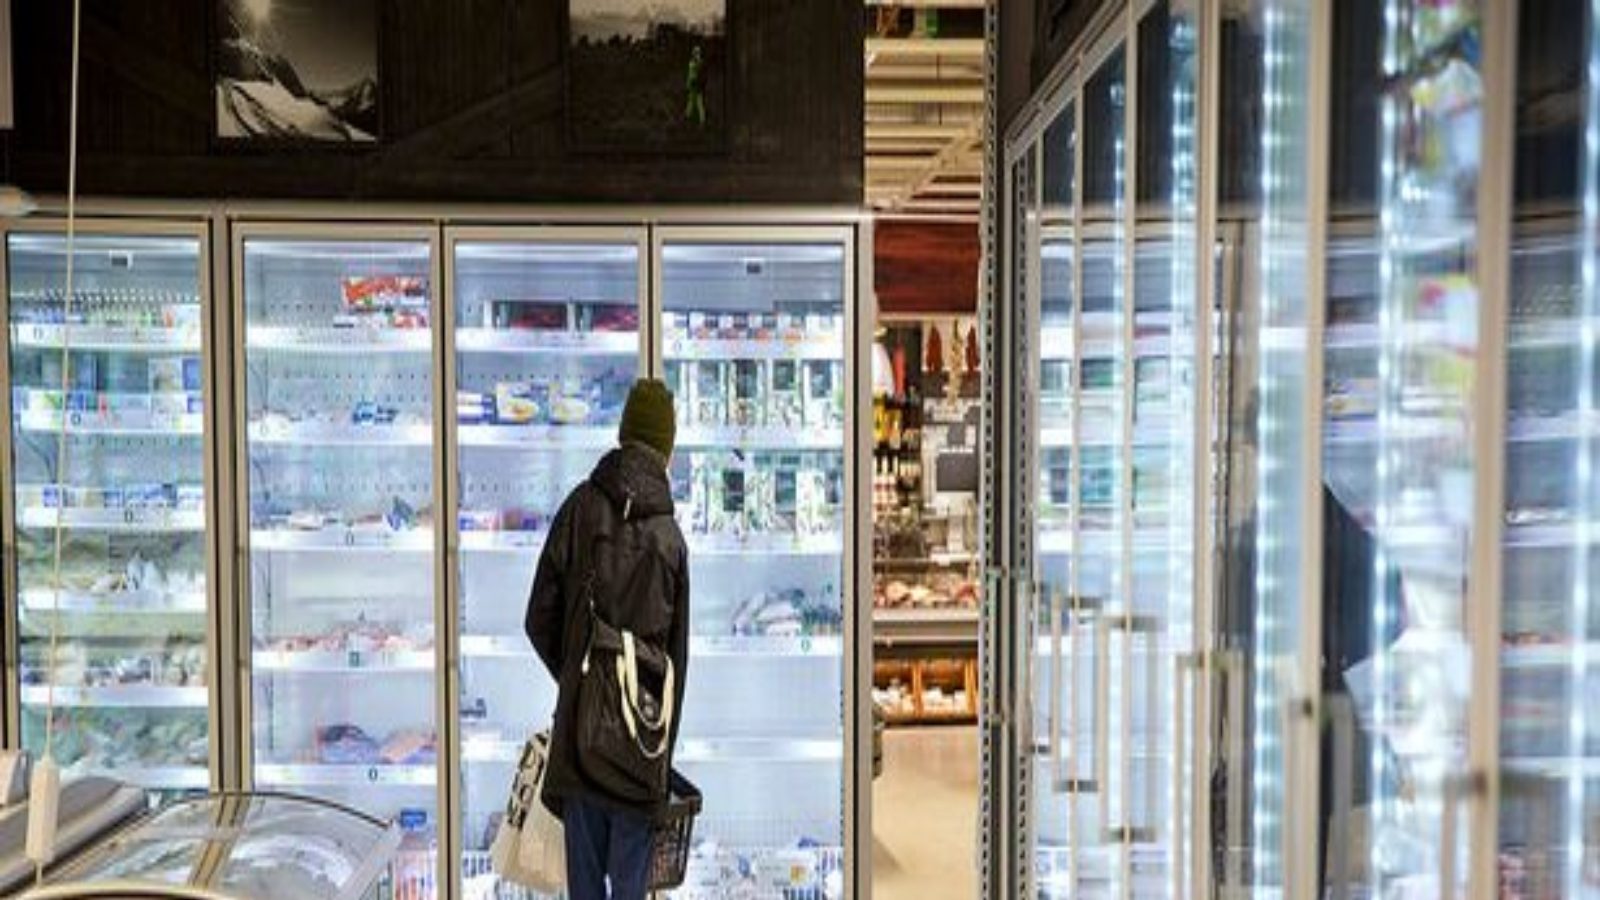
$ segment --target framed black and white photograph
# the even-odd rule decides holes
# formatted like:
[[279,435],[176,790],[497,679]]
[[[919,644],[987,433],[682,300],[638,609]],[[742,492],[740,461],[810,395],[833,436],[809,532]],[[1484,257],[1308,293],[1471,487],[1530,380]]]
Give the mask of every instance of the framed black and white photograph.
[[379,52],[378,0],[218,0],[218,41],[215,60],[216,137],[230,144],[371,145],[378,140],[380,127],[378,66]]
[[568,147],[578,151],[711,153],[723,149],[726,138],[728,61],[727,0],[569,0],[569,52],[567,66]]

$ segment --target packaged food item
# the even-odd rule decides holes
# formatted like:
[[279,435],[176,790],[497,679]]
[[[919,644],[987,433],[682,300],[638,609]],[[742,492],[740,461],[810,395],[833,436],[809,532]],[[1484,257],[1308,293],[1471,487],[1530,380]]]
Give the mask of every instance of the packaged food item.
[[824,360],[804,362],[804,425],[814,428],[839,428],[843,426],[843,401],[842,388],[836,376],[836,363]]
[[566,331],[569,326],[569,306],[563,302],[511,299],[489,300],[484,305],[485,327],[498,330],[531,331]]
[[538,420],[541,410],[534,385],[526,382],[496,383],[494,401],[494,419],[497,424],[516,425],[532,424]]
[[344,307],[348,312],[361,313],[407,311],[425,315],[428,307],[428,283],[426,277],[409,275],[377,275],[373,276],[348,276],[341,279],[341,295]]
[[695,371],[693,383],[693,424],[704,426],[721,426],[727,424],[728,407],[724,364],[716,361],[704,360],[694,363]]
[[766,406],[769,424],[789,428],[796,428],[804,425],[804,402],[802,397],[800,363],[793,360],[774,360],[769,367],[769,383]]
[[743,427],[762,425],[765,406],[762,396],[762,365],[755,360],[737,360],[732,365],[732,397],[730,409],[730,424]]
[[772,508],[770,530],[775,533],[790,534],[798,532],[799,480],[800,457],[796,455],[781,455],[776,460],[771,476]]
[[812,535],[825,532],[832,525],[827,500],[827,475],[818,468],[805,468],[798,472],[796,478],[798,532],[803,535]]
[[746,512],[747,473],[743,468],[730,466],[722,469],[717,480],[720,489],[714,498],[710,530],[715,533],[743,536],[748,533],[748,522]]
[[663,365],[663,380],[668,390],[672,394],[676,421],[681,424],[691,423],[690,389],[686,379],[687,365],[677,360],[666,360]]
[[494,415],[494,400],[490,395],[475,391],[459,390],[456,403],[458,422],[463,425],[474,425],[483,424],[492,420]]
[[599,303],[579,306],[579,330],[604,333],[617,332],[635,332],[639,330],[638,310],[635,304],[613,304]]

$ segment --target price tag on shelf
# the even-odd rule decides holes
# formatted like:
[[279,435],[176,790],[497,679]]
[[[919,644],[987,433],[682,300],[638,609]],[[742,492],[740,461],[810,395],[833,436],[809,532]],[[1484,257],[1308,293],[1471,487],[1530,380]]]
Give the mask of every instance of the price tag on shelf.
[[359,669],[364,667],[363,654],[357,650],[350,650],[347,654],[347,667],[353,669]]

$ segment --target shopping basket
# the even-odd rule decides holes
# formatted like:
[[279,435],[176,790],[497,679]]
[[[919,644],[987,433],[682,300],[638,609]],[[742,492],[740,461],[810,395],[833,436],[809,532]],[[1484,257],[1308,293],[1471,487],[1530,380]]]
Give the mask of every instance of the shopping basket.
[[688,860],[692,849],[693,824],[702,807],[702,796],[698,788],[674,769],[670,774],[670,795],[666,807],[657,819],[654,828],[654,847],[649,880],[649,891],[654,892],[670,890],[681,886],[685,880]]

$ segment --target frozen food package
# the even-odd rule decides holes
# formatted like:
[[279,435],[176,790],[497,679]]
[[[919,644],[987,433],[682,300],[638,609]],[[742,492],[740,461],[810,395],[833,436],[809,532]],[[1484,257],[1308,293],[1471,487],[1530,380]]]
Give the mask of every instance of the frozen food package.
[[533,423],[539,418],[541,411],[535,386],[525,382],[497,384],[495,390],[495,423],[516,425]]
[[721,426],[727,424],[728,406],[725,381],[724,364],[716,361],[700,361],[695,363],[695,371],[693,385],[693,411],[692,424],[703,426]]
[[746,524],[749,533],[754,534],[770,533],[775,530],[775,470],[773,456],[763,454],[754,456],[746,480],[746,498],[745,502]]
[[732,365],[732,395],[730,424],[743,427],[761,426],[765,404],[762,397],[761,364],[753,360],[737,360]]
[[425,277],[412,275],[381,275],[377,276],[349,276],[341,279],[341,294],[344,309],[353,312],[406,311],[425,314],[428,308],[428,282]]
[[579,320],[578,327],[580,331],[609,333],[616,332],[635,332],[639,330],[638,308],[636,304],[608,303],[591,303],[578,306]]
[[804,425],[804,404],[801,391],[801,380],[800,364],[793,360],[774,360],[769,367],[770,380],[767,405],[769,424],[789,428],[796,428]]
[[713,498],[711,529],[713,533],[743,536],[748,530],[746,511],[747,472],[744,468],[736,466],[725,466],[712,481],[717,489]]
[[808,467],[800,470],[797,474],[797,520],[799,533],[808,535],[821,533],[827,530],[831,523],[827,500],[826,473],[818,468]]
[[690,366],[678,360],[666,360],[663,365],[663,380],[673,399],[676,421],[681,424],[691,423],[691,393],[686,377]]
[[186,360],[182,357],[159,357],[148,360],[148,391],[153,394],[175,393],[185,390],[184,365]]
[[795,533],[798,529],[798,483],[801,458],[795,455],[784,455],[777,458],[772,474],[772,517],[771,530],[780,533]]
[[566,302],[503,299],[489,301],[485,306],[487,321],[486,326],[493,329],[523,331],[566,331],[569,326],[569,311]]

